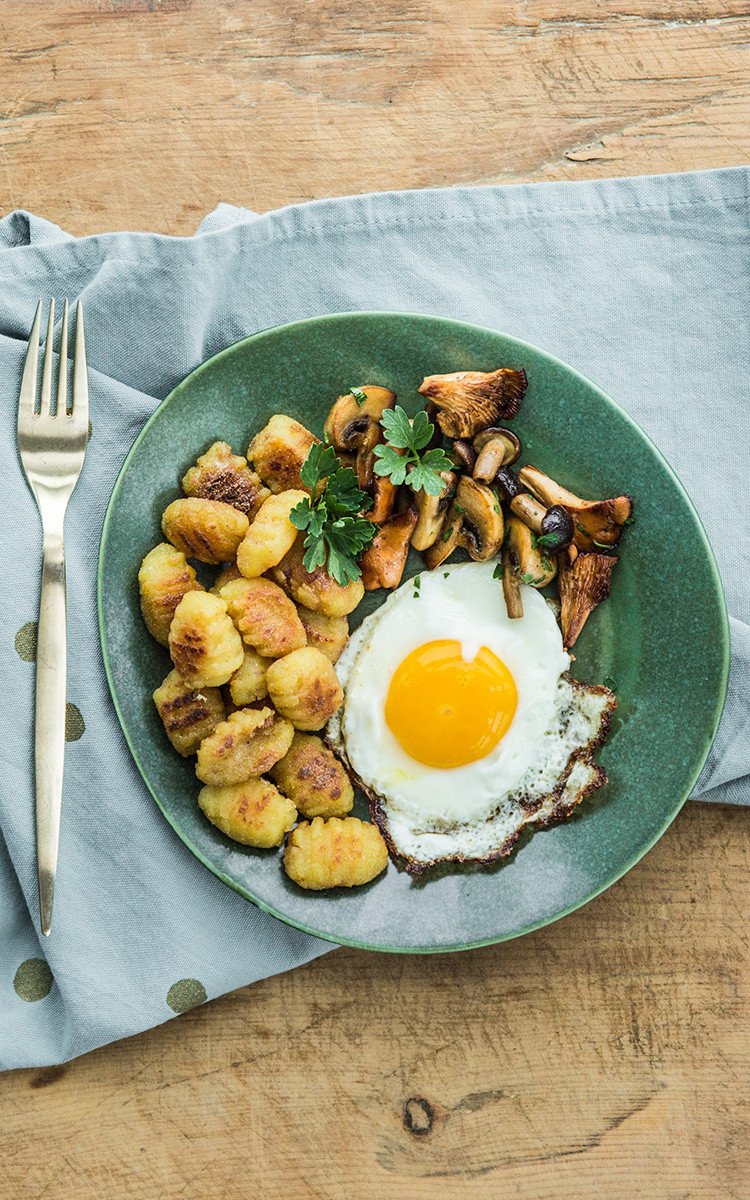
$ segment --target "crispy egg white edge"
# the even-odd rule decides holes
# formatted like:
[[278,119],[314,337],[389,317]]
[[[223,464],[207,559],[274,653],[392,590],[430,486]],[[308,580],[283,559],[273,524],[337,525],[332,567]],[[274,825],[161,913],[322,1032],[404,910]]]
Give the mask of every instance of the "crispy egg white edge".
[[[553,714],[564,718],[564,740],[557,735],[563,724],[550,723],[544,734],[547,770],[532,766],[513,793],[497,799],[493,812],[483,820],[457,821],[440,829],[415,827],[413,816],[394,807],[388,798],[358,776],[356,761],[352,761],[343,733],[346,702],[346,682],[354,664],[396,593],[355,631],[336,665],[345,692],[344,703],[328,724],[327,740],[353,773],[370,800],[373,818],[379,824],[393,852],[408,859],[416,870],[445,861],[487,861],[509,852],[525,825],[551,823],[566,816],[587,792],[607,781],[605,773],[591,758],[592,750],[605,739],[616,700],[608,688],[581,684],[562,674],[558,681]],[[522,585],[524,594],[539,595],[534,590]],[[454,572],[476,564],[461,564]]]

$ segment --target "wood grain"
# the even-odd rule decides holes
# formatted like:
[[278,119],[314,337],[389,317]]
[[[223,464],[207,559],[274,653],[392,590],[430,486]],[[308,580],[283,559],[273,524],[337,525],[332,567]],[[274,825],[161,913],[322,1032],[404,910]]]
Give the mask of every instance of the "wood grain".
[[[730,1200],[750,1197],[748,1106],[748,901],[750,814],[745,810],[689,804],[652,853],[611,890],[562,922],[515,942],[455,956],[404,958],[344,950],[196,1009],[160,1028],[60,1067],[0,1076],[0,1197],[63,1200],[383,1200],[496,1200]],[[85,0],[75,3],[5,0],[0,9],[0,211],[27,207],[77,234],[127,227],[185,234],[221,199],[260,211],[309,198],[387,188],[598,177],[740,164],[750,159],[750,16],[744,0],[606,5],[583,0],[282,0]]]
[[308,966],[231,994],[154,1030],[60,1067],[0,1076],[0,1172],[3,1200],[24,1197],[212,1200],[257,1197],[261,1200],[432,1200],[493,1200],[497,1197],[678,1200],[745,1200],[749,1196],[747,1094],[750,1053],[747,909],[749,867],[747,810],[690,804],[653,851],[611,890],[556,925],[510,943],[453,956],[399,957],[338,949]]
[[746,2],[630,3],[620,14],[586,0],[497,3],[487,0],[174,0],[84,0],[74,3],[4,0],[1,11],[0,208],[29,207],[77,234],[128,226],[185,235],[221,199],[260,211],[311,198],[381,189],[648,173],[744,163],[750,156],[747,94],[750,77],[750,16]]

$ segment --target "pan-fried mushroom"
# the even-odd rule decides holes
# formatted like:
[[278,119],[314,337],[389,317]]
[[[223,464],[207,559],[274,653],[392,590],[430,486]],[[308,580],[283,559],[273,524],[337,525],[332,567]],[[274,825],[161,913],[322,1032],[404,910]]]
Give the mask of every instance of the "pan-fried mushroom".
[[617,559],[613,556],[584,552],[572,556],[569,551],[560,556],[560,569],[558,582],[561,604],[560,618],[564,648],[568,650],[574,645],[591,611],[609,595],[611,584],[611,573]]
[[374,447],[383,440],[383,431],[379,423],[385,410],[394,408],[396,395],[388,389],[373,385],[366,385],[359,389],[367,398],[361,405],[351,393],[340,396],[329,412],[324,425],[324,435],[338,453],[357,452],[356,469],[359,487],[368,492],[372,487],[374,479]]
[[372,489],[373,501],[372,509],[364,515],[375,524],[381,525],[390,517],[394,509],[399,489],[387,476],[375,476]]
[[448,456],[454,463],[457,467],[462,468],[471,473],[473,470],[476,460],[476,453],[472,446],[471,442],[461,439],[456,439],[448,452]]
[[363,554],[360,560],[363,586],[368,591],[378,588],[395,588],[400,583],[408,554],[410,539],[417,521],[417,511],[411,508],[407,508],[388,519],[379,529],[370,545]]
[[441,564],[459,546],[465,548],[474,561],[484,561],[493,557],[498,551],[502,543],[504,530],[502,511],[496,495],[491,489],[468,476],[463,476],[459,481],[455,495],[447,514],[439,537],[425,553],[425,562],[430,570]]
[[525,371],[502,368],[493,372],[464,371],[426,377],[419,388],[419,392],[437,405],[439,412],[437,418],[440,427],[445,435],[454,438],[472,438],[481,430],[497,424],[499,420],[510,419],[517,414],[527,383]]
[[424,452],[434,448],[440,447],[442,443],[442,434],[437,421],[439,410],[436,404],[429,400],[425,405],[425,411],[431,424],[433,425],[433,433],[430,440],[424,448]]
[[512,431],[499,427],[487,429],[476,435],[473,441],[473,448],[477,456],[472,472],[475,479],[487,483],[492,483],[500,467],[512,465],[520,457],[521,447],[519,439]]
[[423,551],[432,546],[439,536],[445,515],[456,485],[456,473],[446,471],[439,474],[444,486],[439,496],[432,496],[422,488],[414,494],[414,502],[417,508],[418,518],[411,539],[411,544],[416,550]]
[[500,468],[493,481],[508,504],[512,513],[519,518],[532,530],[545,553],[549,556],[559,553],[572,542],[574,534],[574,522],[568,512],[560,505],[551,505],[548,509],[528,492],[524,492],[519,478],[508,466]]
[[518,572],[507,547],[504,547],[502,555],[502,585],[507,614],[510,619],[517,619],[522,618],[524,614],[523,603]]
[[511,515],[508,519],[507,526],[508,531],[505,548],[512,564],[518,575],[520,581],[536,588],[543,587],[554,579],[557,569],[554,556],[548,558],[545,554],[535,543],[535,539],[529,527],[516,516]]
[[567,511],[574,523],[574,540],[577,547],[584,551],[594,551],[597,547],[607,549],[616,545],[622,536],[624,523],[631,517],[633,503],[627,495],[600,501],[585,501],[563,487],[534,467],[525,465],[519,473],[519,482],[546,506],[559,505]]

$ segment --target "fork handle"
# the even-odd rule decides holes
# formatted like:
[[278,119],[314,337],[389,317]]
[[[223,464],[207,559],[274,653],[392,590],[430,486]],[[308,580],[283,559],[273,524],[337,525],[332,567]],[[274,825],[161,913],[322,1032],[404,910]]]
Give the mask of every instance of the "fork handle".
[[50,932],[59,843],[65,743],[66,691],[66,593],[63,531],[61,523],[59,529],[45,528],[37,645],[35,719],[35,773],[37,850],[41,927],[46,936]]

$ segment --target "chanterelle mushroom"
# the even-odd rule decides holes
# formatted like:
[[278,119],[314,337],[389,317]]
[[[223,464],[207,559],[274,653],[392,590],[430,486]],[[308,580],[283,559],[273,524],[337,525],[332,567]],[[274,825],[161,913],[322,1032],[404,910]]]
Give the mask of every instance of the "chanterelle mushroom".
[[445,514],[450,502],[456,483],[456,473],[446,471],[439,474],[444,486],[439,496],[432,496],[422,489],[413,494],[418,513],[418,518],[411,539],[411,544],[416,550],[424,551],[434,544],[440,534]]
[[367,591],[379,588],[395,588],[400,583],[408,554],[410,539],[417,520],[417,512],[411,508],[407,508],[392,516],[381,525],[373,540],[360,559],[362,582]]
[[456,491],[439,536],[426,552],[424,561],[430,570],[441,564],[459,546],[464,547],[475,561],[484,561],[493,557],[502,545],[504,525],[501,507],[495,494],[491,489],[467,476],[463,476],[459,481]]
[[583,552],[574,557],[567,552],[560,556],[560,568],[558,582],[561,604],[560,619],[565,649],[569,650],[574,644],[589,615],[597,605],[608,597],[611,586],[611,573],[617,559],[612,556]]
[[621,538],[624,524],[632,514],[632,502],[627,495],[600,501],[586,501],[564,488],[533,466],[524,466],[519,473],[519,481],[539,500],[548,506],[558,505],[564,508],[573,520],[574,528],[573,540],[580,550],[593,551],[598,547],[607,549],[615,546]]
[[482,429],[497,424],[499,420],[513,418],[518,411],[527,383],[525,371],[502,368],[492,372],[464,371],[426,377],[418,390],[438,407],[438,423],[444,434],[454,438],[472,438]]
[[368,398],[360,405],[351,393],[339,397],[329,412],[324,425],[324,435],[338,453],[357,452],[356,469],[359,487],[363,490],[369,490],[373,484],[374,446],[384,439],[380,422],[383,412],[394,407],[396,395],[388,389],[374,385],[365,385],[359,390]]

